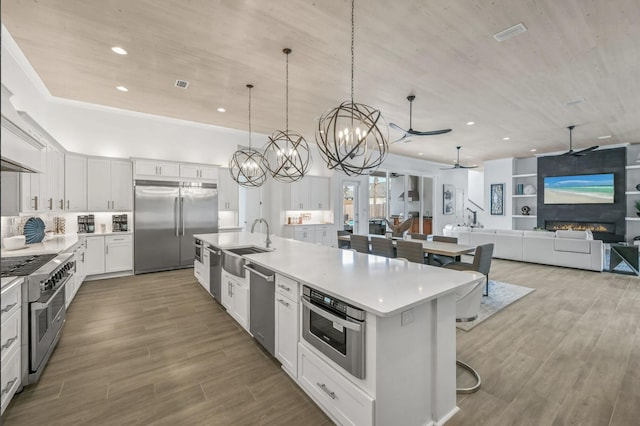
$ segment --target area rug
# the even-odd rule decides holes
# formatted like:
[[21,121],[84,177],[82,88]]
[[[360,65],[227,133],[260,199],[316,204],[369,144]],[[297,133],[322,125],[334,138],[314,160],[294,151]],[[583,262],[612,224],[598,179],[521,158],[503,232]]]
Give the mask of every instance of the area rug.
[[522,298],[536,289],[490,280],[489,283],[489,296],[483,296],[478,317],[475,321],[456,323],[456,327],[463,330],[468,331],[472,329],[485,320],[514,302]]

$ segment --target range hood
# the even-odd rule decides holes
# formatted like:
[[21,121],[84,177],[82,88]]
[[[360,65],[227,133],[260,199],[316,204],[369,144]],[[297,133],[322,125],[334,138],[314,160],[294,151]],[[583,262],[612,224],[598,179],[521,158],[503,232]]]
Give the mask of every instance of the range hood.
[[409,176],[409,190],[402,193],[399,197],[400,200],[404,200],[406,195],[408,201],[419,201],[418,178],[418,176]]
[[27,131],[2,114],[0,122],[1,126],[1,138],[0,165],[1,171],[14,172],[41,173],[44,169],[42,154],[46,148],[46,144],[38,140]]

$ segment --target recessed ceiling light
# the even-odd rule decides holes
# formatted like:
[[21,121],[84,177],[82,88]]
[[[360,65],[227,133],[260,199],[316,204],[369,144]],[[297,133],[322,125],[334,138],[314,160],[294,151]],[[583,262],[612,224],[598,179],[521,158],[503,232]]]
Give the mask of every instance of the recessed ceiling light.
[[534,148],[535,149],[530,149],[530,152],[534,152],[538,151]]
[[472,121],[470,121],[465,124],[469,125],[473,125],[476,123]]
[[123,48],[118,46],[115,46],[110,49],[115,53],[121,55],[125,55],[129,53],[124,49]]
[[504,137],[503,140],[508,141],[506,140],[510,140],[510,137]]
[[606,135],[602,136],[599,136],[598,139],[602,140],[604,139],[608,139],[612,137],[611,135]]
[[128,92],[128,89],[126,87],[122,86],[117,86],[116,89],[123,92]]
[[225,110],[227,109],[220,107],[216,109],[218,110],[217,111],[222,113],[227,111]]
[[418,153],[419,156],[423,156],[423,153],[421,152]]

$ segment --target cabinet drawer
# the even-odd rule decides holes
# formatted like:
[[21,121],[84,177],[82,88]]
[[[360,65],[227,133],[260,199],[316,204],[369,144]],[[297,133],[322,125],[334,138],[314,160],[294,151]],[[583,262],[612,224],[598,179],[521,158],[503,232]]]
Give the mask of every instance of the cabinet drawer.
[[0,309],[1,315],[0,319],[3,321],[15,312],[21,309],[21,286],[24,280],[21,278],[12,284],[2,289],[0,300]]
[[10,353],[6,361],[2,360],[2,366],[0,374],[1,404],[0,414],[3,414],[11,399],[19,387],[21,382],[20,369],[21,371],[20,353],[19,348],[14,348]]
[[132,237],[131,233],[126,235],[111,235],[105,236],[105,244],[122,243],[131,243],[132,241]]
[[5,319],[3,318],[0,335],[1,361],[3,366],[5,364],[5,360],[14,348],[19,348],[21,341],[21,330],[20,326],[21,314],[20,310],[14,311],[12,315]]
[[299,359],[299,380],[301,385],[310,395],[319,404],[340,424],[347,425],[373,425],[373,406],[374,400],[367,394],[307,349],[300,343],[298,347]]
[[299,286],[298,282],[290,278],[283,276],[279,274],[276,274],[276,292],[282,295],[287,297],[293,301],[297,303],[299,298]]

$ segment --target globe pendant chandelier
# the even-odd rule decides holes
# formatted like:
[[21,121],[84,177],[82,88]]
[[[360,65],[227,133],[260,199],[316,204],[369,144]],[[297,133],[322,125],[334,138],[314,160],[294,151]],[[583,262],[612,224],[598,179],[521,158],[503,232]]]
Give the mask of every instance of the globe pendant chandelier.
[[373,172],[382,164],[388,152],[388,129],[380,111],[367,105],[354,102],[354,35],[355,31],[354,18],[355,0],[352,0],[351,9],[351,98],[325,113],[320,119],[316,133],[316,140],[322,157],[329,169],[337,169],[348,175],[361,175]]
[[264,159],[262,154],[258,151],[251,148],[251,90],[254,86],[248,83],[249,95],[249,144],[248,148],[243,148],[234,152],[229,163],[229,171],[233,180],[240,185],[248,188],[261,186],[267,180],[267,172],[264,166]]
[[288,114],[289,60],[289,55],[293,50],[286,48],[282,50],[286,55],[286,115],[286,125],[284,131],[277,131],[271,136],[264,150],[265,166],[273,178],[279,181],[287,183],[295,182],[301,180],[307,172],[310,166],[310,151],[309,146],[304,137],[296,132],[289,130]]

